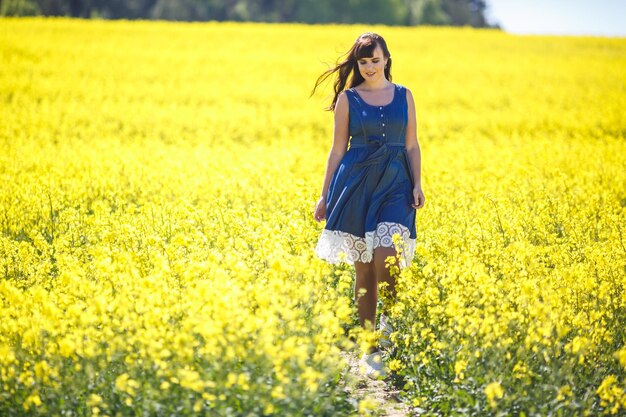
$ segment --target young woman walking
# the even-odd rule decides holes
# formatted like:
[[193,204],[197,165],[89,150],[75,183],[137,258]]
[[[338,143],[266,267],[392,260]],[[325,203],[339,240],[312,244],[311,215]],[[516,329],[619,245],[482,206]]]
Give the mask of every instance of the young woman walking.
[[[410,266],[414,254],[416,234],[416,209],[423,207],[425,199],[421,186],[421,155],[417,137],[417,128],[414,100],[408,88],[391,82],[391,57],[385,41],[380,35],[369,32],[359,36],[343,61],[319,77],[312,92],[329,76],[338,74],[334,86],[334,98],[328,110],[334,110],[334,137],[327,164],[321,195],[314,211],[316,221],[327,220],[315,249],[317,256],[331,263],[345,262],[354,265],[356,276],[354,294],[361,326],[374,328],[375,322],[379,282],[386,282],[392,300],[396,295],[395,282],[384,262],[388,256],[398,256],[391,236],[398,233],[403,240],[399,268]],[[368,377],[378,378],[386,375],[379,349],[374,345],[360,360]],[[379,328],[384,337],[380,344],[389,346],[388,336],[392,329],[383,311]]]

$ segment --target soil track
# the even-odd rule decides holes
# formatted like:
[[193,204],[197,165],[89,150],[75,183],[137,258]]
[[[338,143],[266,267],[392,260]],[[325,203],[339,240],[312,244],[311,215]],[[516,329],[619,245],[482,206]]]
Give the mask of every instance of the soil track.
[[361,374],[359,367],[359,358],[355,352],[346,352],[344,355],[350,366],[349,381],[350,392],[357,403],[363,399],[368,397],[378,402],[379,406],[376,411],[375,415],[383,417],[401,417],[410,416],[409,407],[399,399],[398,395],[400,391],[388,384],[383,380],[373,380]]

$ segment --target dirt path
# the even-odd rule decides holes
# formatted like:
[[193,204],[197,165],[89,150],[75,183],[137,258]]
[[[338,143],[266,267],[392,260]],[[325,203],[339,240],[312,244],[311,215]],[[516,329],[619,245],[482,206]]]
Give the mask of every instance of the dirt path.
[[398,399],[399,391],[389,385],[383,380],[373,380],[361,374],[359,368],[359,358],[354,352],[347,352],[343,354],[350,366],[350,379],[349,384],[351,393],[357,402],[365,398],[370,398],[379,403],[375,415],[383,417],[400,417],[409,416],[409,407]]

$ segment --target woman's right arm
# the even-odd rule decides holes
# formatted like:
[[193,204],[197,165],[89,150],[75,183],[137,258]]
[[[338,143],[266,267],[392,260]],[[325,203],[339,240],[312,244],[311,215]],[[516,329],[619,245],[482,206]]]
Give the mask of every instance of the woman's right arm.
[[348,99],[345,92],[341,92],[339,96],[334,111],[334,126],[333,143],[328,158],[321,195],[316,206],[315,217],[318,222],[325,217],[325,213],[326,199],[331,179],[340,163],[347,150],[349,135],[349,106]]

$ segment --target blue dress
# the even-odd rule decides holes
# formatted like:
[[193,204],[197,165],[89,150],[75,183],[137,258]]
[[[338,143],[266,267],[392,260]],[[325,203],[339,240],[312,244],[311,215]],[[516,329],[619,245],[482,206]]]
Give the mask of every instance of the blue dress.
[[349,106],[349,146],[331,179],[326,202],[326,223],[315,249],[316,255],[332,264],[343,262],[353,265],[355,261],[367,263],[373,261],[373,251],[377,246],[394,247],[393,234],[399,234],[402,240],[400,267],[410,266],[414,254],[416,234],[416,210],[412,207],[414,178],[405,144],[405,134],[408,117],[408,112],[405,87],[394,83],[394,97],[388,105],[374,106],[366,103],[353,88],[346,90]]

